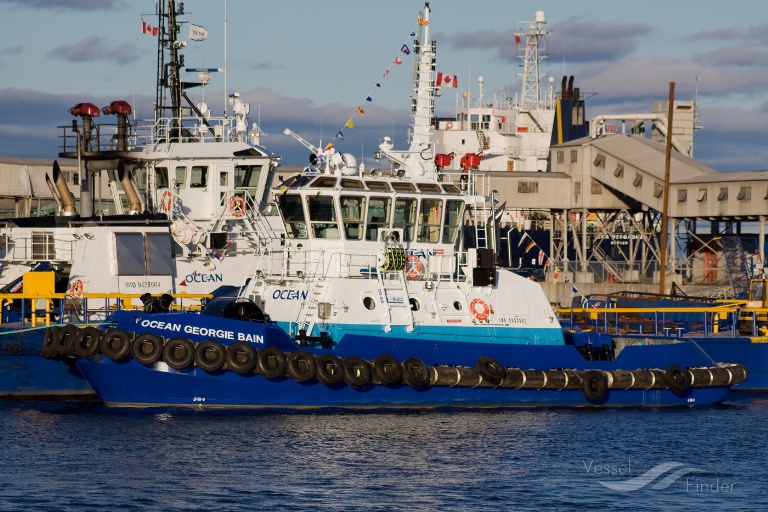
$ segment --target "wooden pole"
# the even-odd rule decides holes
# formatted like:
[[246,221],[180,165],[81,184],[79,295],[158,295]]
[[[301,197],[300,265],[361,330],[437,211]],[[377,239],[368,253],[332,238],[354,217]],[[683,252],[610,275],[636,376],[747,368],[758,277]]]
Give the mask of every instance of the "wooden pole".
[[668,222],[668,209],[669,197],[670,175],[670,168],[672,144],[674,101],[675,82],[669,82],[669,101],[666,140],[665,171],[663,195],[662,223],[661,230],[660,281],[659,294],[665,294],[665,281],[667,252]]

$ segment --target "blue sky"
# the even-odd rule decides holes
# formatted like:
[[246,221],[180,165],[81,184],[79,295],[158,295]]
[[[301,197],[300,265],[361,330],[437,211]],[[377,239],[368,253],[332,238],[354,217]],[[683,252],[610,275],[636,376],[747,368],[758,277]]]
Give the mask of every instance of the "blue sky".
[[[458,94],[470,87],[474,94],[478,75],[485,76],[485,96],[519,94],[521,69],[513,34],[540,9],[545,11],[550,34],[544,70],[559,81],[564,74],[575,76],[575,85],[588,94],[587,115],[649,112],[651,102],[668,98],[669,82],[676,82],[676,99],[693,100],[698,76],[700,126],[696,136],[695,157],[720,171],[768,170],[768,10],[764,0],[729,2],[708,0],[642,1],[540,1],[433,0],[430,38],[437,41],[437,70],[459,76],[459,88],[436,100],[437,115],[452,114]],[[360,105],[366,115],[355,117],[355,129],[346,131],[339,148],[369,161],[379,138],[389,134],[399,148],[405,146],[413,59],[398,52],[403,43],[409,43],[423,0],[290,0],[278,2],[227,0],[227,93],[237,91],[251,106],[251,120],[259,119],[266,134],[261,143],[289,165],[304,165],[308,152],[282,133],[286,126],[314,143],[329,141]],[[156,25],[155,0],[0,0],[0,157],[55,158],[58,152],[58,127],[71,123],[70,107],[84,100],[103,107],[116,99],[125,99],[137,109],[139,118],[149,118],[155,91],[156,39],[141,33],[141,21]],[[210,32],[207,41],[190,43],[185,53],[187,66],[224,67],[224,0],[185,0],[186,18]],[[224,75],[216,75],[205,90],[205,100],[215,113],[224,112]],[[397,55],[404,59],[403,66],[390,65]]]

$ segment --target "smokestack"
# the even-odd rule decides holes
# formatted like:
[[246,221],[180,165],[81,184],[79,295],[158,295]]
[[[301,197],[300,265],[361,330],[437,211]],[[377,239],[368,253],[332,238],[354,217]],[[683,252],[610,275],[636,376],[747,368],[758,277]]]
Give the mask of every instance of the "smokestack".
[[65,216],[75,216],[77,213],[75,206],[75,200],[74,196],[69,189],[63,174],[57,161],[54,161],[53,168],[53,181],[61,201],[62,215]]

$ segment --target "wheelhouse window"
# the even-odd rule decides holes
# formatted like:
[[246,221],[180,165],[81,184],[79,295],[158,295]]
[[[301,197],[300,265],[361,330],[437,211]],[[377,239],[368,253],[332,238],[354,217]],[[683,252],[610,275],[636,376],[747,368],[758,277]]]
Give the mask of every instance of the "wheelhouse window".
[[190,183],[190,188],[203,188],[207,186],[208,180],[208,166],[193,166],[191,170]]
[[366,220],[366,225],[365,240],[372,241],[377,240],[379,230],[388,228],[389,222],[391,203],[390,198],[378,198],[374,197],[369,199]]
[[245,166],[235,166],[235,188],[257,188],[259,185],[259,181],[263,167],[263,165],[249,165]]
[[175,186],[178,188],[185,188],[187,183],[187,166],[177,166],[175,169]]
[[456,239],[461,222],[463,211],[463,201],[457,200],[450,200],[446,202],[442,243],[452,244]]
[[365,198],[356,196],[341,196],[340,199],[342,217],[344,224],[344,231],[346,239],[353,240],[361,240],[363,233],[363,217],[365,209]]
[[155,167],[155,184],[156,188],[169,188],[168,168],[166,167]]
[[287,237],[294,239],[304,239],[308,238],[306,221],[304,211],[302,206],[301,197],[297,195],[282,195],[278,197],[278,202],[283,218],[286,229]]
[[418,242],[436,243],[440,241],[440,228],[442,217],[442,201],[439,199],[423,199],[421,202],[421,208],[419,212]]
[[[147,179],[148,171],[147,167],[136,167],[132,172],[132,176],[140,190],[147,190]],[[78,173],[74,173],[73,180],[74,185],[79,185]]]
[[339,239],[340,235],[334,206],[333,197],[327,196],[307,196],[307,203],[312,231],[313,238],[330,239]]
[[413,241],[414,237],[417,217],[417,201],[413,198],[399,198],[395,201],[394,218],[393,227],[398,228],[403,230],[403,241]]

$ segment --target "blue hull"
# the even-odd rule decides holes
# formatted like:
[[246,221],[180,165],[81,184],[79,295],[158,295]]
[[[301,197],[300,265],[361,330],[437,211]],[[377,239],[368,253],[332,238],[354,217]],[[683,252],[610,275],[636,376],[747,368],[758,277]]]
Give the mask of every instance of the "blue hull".
[[734,390],[751,392],[760,391],[768,391],[768,343],[755,343],[746,337],[701,337],[694,340],[715,360],[742,364],[748,368],[749,376],[744,382],[734,386]]
[[436,386],[415,389],[405,385],[367,385],[357,388],[341,383],[329,386],[314,380],[300,384],[287,376],[270,380],[258,374],[243,375],[225,371],[218,374],[209,374],[201,370],[179,371],[169,369],[157,370],[145,367],[133,361],[121,364],[110,361],[100,356],[101,360],[96,362],[80,359],[77,364],[95,388],[98,395],[107,405],[129,407],[179,407],[207,409],[259,409],[279,411],[428,409],[433,408],[493,408],[587,406],[615,407],[707,405],[723,401],[728,395],[728,388],[710,388],[690,390],[680,395],[667,390],[635,390],[609,391],[604,401],[595,405],[587,401],[579,390],[522,390],[484,387],[473,388]]
[[40,329],[16,330],[12,328],[4,328],[0,332],[0,399],[95,398],[95,393],[79,371],[74,366],[43,358],[40,354],[44,331]]
[[[707,405],[723,401],[729,393],[728,387],[695,387],[679,393],[666,389],[610,389],[600,400],[587,400],[581,389],[517,389],[513,387],[494,387],[486,383],[473,387],[437,384],[413,387],[401,383],[388,385],[369,383],[356,387],[342,381],[335,384],[324,384],[315,379],[300,382],[283,375],[271,379],[255,372],[239,373],[229,370],[205,371],[193,365],[178,371],[161,362],[142,364],[130,357],[117,361],[100,354],[88,358],[77,357],[77,366],[104,402],[111,406],[144,407],[246,408],[277,410],[496,408],[549,406],[599,406],[619,407],[634,406]],[[160,335],[165,337],[182,336],[194,342],[201,342],[214,336],[225,346],[232,344],[244,333],[257,341],[258,348],[275,347],[286,353],[301,349],[318,356],[331,353],[344,359],[354,355],[370,361],[383,354],[388,354],[401,361],[415,356],[429,366],[447,365],[473,368],[480,356],[492,357],[504,367],[547,371],[559,369],[588,370],[631,370],[666,367],[676,365],[682,368],[712,366],[711,359],[693,343],[679,343],[625,347],[614,361],[587,361],[574,345],[527,345],[505,344],[489,341],[457,342],[429,336],[407,337],[391,333],[378,335],[346,334],[330,348],[299,347],[278,325],[258,324],[195,315],[153,316],[154,326],[146,324],[148,318],[140,315],[116,315],[117,326],[127,331]],[[196,335],[198,327],[216,329],[215,333],[207,331]],[[169,323],[184,330],[167,332]]]

